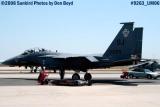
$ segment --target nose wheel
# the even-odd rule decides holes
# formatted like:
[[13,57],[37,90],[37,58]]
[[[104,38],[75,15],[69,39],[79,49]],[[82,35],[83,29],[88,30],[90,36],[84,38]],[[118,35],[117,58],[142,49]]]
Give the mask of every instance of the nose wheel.
[[86,73],[84,76],[84,78],[86,81],[90,81],[92,79],[92,75],[90,73]]
[[80,80],[80,77],[78,73],[74,73],[72,76],[72,80]]

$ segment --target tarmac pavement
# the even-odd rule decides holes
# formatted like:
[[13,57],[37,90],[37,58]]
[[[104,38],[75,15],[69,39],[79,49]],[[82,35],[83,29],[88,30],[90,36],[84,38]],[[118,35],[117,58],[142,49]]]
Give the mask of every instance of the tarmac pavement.
[[[111,74],[105,73],[101,74],[96,73],[92,74],[93,79],[92,80],[93,85],[120,85],[129,86],[146,85],[160,85],[160,78],[156,79],[121,79],[120,76],[122,74],[117,73],[116,75],[115,73]],[[5,74],[3,73],[2,75],[0,72],[0,86],[37,86],[37,79],[39,74],[37,73],[14,73],[15,72],[8,74],[9,73]],[[55,73],[50,73],[48,78],[50,79],[48,80],[59,80],[59,75],[58,73],[54,74]],[[66,74],[65,77],[65,79],[71,79],[72,75],[73,74]],[[80,76],[83,79],[84,74],[81,73]]]
[[[0,107],[136,107],[140,106],[144,107],[159,107],[160,105],[159,98],[160,100],[160,79],[155,80],[141,79],[121,79],[119,78],[120,74],[116,73],[109,73],[111,74],[103,73],[99,74],[95,73],[91,76],[93,76],[93,81],[92,79],[93,85],[91,86],[80,86],[76,87],[66,86],[38,85],[37,81],[38,73],[37,74],[23,73],[17,73],[13,72],[11,73],[0,73]],[[49,75],[49,79],[59,79],[59,77],[58,73],[53,75],[53,73]],[[71,78],[72,74],[67,74],[66,73],[65,78]],[[84,74],[80,74],[82,78]]]

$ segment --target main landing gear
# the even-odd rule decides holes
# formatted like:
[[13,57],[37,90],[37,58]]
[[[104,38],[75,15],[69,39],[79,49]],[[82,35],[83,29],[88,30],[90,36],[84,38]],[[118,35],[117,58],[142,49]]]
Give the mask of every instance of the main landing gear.
[[[86,72],[84,76],[84,78],[86,81],[90,81],[92,79],[92,75],[90,73]],[[60,79],[63,80],[64,79],[65,71],[66,70],[62,69],[59,71]],[[80,80],[80,76],[77,72],[72,75],[72,80]]]
[[90,73],[86,73],[84,76],[84,78],[86,81],[90,81],[92,79],[92,75]]
[[[86,73],[84,76],[84,78],[86,81],[90,81],[92,79],[92,75],[90,73]],[[78,73],[74,73],[72,76],[72,80],[80,80],[80,75]]]
[[80,75],[78,73],[74,73],[72,76],[72,80],[80,80]]

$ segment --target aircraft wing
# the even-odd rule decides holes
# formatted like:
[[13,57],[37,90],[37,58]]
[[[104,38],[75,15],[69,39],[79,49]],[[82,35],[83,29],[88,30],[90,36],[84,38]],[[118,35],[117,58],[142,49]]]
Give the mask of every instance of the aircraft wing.
[[47,55],[43,56],[39,56],[43,58],[47,58],[60,59],[64,59],[68,61],[69,60],[70,61],[74,60],[78,60],[81,61],[79,60],[83,61],[96,62],[99,60],[97,59],[93,56],[84,56],[72,55],[74,56],[70,55],[69,56],[67,55]]
[[85,70],[91,67],[93,63],[94,62],[98,62],[99,60],[93,56],[67,56],[69,57],[63,56],[42,56],[48,58],[49,59],[50,58],[54,60],[52,61],[55,61],[57,63],[65,64],[68,68],[77,69]]
[[66,65],[69,67],[76,69],[85,70],[90,68],[90,66],[91,68],[93,63],[91,62],[97,62],[98,61],[95,57],[81,56],[77,56],[75,57],[67,57],[65,60]]

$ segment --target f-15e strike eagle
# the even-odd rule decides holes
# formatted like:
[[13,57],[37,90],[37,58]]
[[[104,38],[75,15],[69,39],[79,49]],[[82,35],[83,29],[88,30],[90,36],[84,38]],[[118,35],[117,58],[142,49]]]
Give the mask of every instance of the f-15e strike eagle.
[[122,27],[113,41],[105,52],[100,56],[91,56],[87,55],[85,56],[69,54],[48,51],[44,49],[39,49],[38,51],[34,50],[28,50],[21,54],[15,57],[9,59],[3,62],[2,64],[13,66],[20,66],[31,67],[36,67],[35,72],[37,68],[37,67],[41,67],[43,71],[44,68],[48,70],[59,70],[60,78],[60,79],[64,79],[65,71],[66,70],[74,70],[75,72],[71,78],[75,80],[80,79],[79,73],[80,71],[85,72],[84,79],[87,80],[91,80],[92,78],[91,74],[87,72],[89,68],[90,69],[94,69],[105,68],[115,66],[126,65],[133,64],[133,62],[136,62],[141,60],[142,50],[142,44],[143,28],[141,27],[135,28],[133,29],[134,22],[128,22],[124,23],[120,23],[124,25]]

